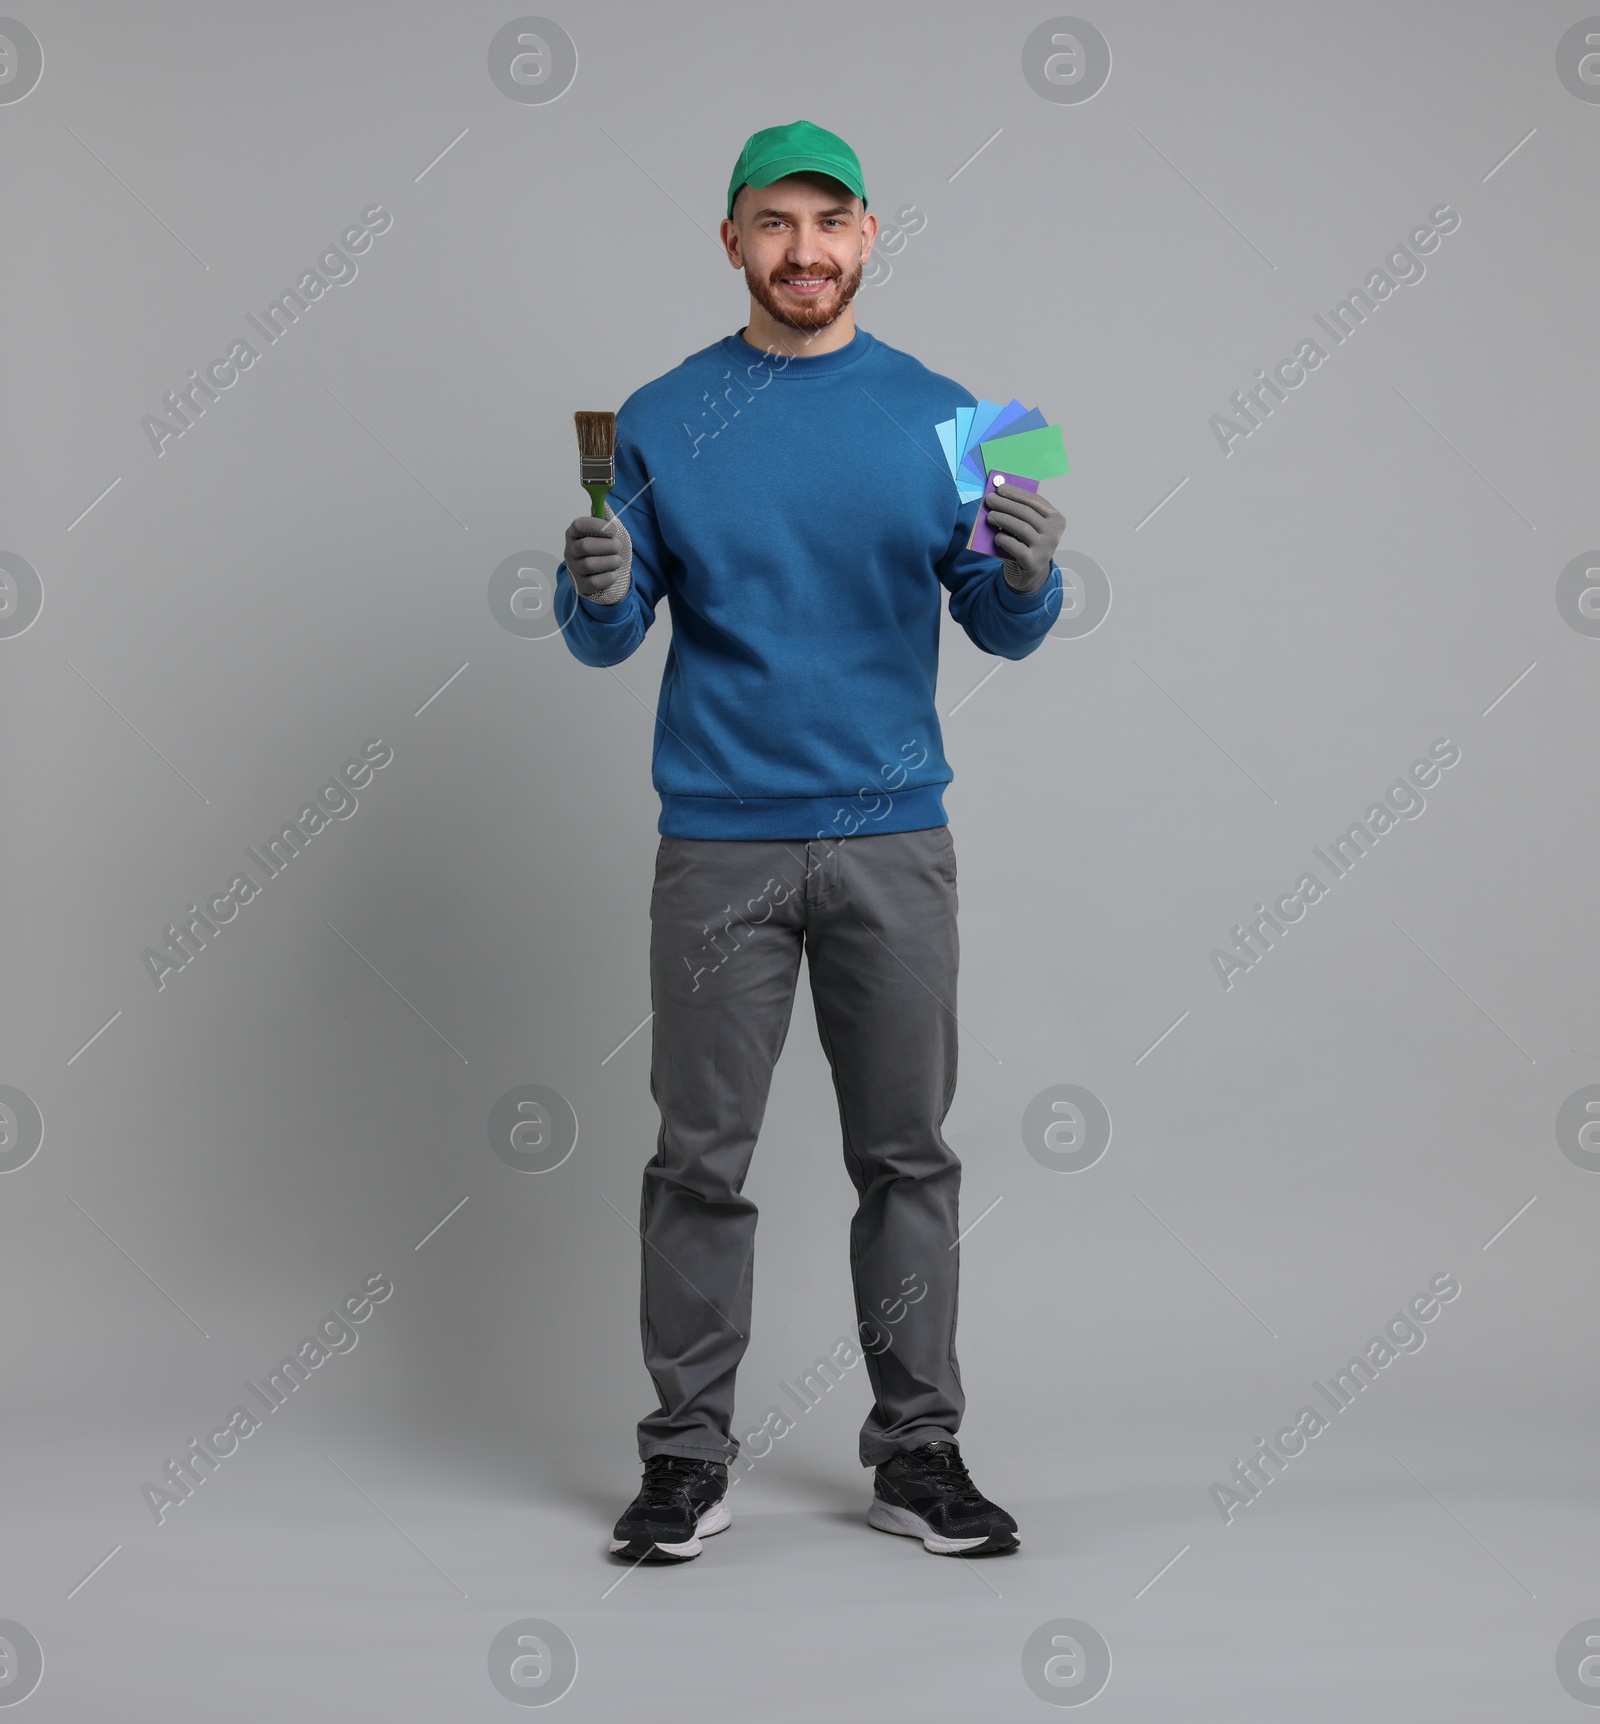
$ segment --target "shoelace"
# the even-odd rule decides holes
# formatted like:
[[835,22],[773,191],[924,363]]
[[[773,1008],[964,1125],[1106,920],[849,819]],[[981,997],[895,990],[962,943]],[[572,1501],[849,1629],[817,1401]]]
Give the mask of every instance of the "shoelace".
[[964,1502],[978,1503],[984,1501],[955,1449],[915,1450],[906,1456],[918,1479],[955,1503]]
[[639,1499],[641,1507],[670,1507],[681,1498],[695,1481],[704,1464],[684,1457],[655,1457],[648,1462]]

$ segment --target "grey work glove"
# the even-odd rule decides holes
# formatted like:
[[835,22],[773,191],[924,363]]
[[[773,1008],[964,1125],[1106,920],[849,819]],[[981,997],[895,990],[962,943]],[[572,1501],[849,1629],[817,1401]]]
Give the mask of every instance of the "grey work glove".
[[632,545],[630,537],[607,501],[604,521],[589,515],[574,518],[566,529],[564,560],[579,595],[601,605],[610,605],[620,602],[631,586]]
[[996,547],[1006,560],[1003,571],[1007,584],[1015,591],[1026,594],[1038,591],[1049,577],[1052,558],[1064,530],[1064,517],[1043,497],[1014,485],[1000,484],[985,504]]

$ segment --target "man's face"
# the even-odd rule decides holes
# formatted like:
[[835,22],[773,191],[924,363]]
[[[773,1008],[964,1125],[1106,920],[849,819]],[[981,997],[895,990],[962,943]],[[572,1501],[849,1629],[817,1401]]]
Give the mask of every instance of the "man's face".
[[862,211],[861,200],[825,176],[806,174],[787,177],[763,188],[741,187],[734,206],[734,219],[722,222],[722,236],[731,264],[743,267],[751,294],[776,322],[801,331],[818,331],[833,323],[856,296],[878,227],[876,216]]

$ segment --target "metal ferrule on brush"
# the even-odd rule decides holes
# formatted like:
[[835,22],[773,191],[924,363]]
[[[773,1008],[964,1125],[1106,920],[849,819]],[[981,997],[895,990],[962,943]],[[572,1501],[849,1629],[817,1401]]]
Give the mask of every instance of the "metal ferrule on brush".
[[615,456],[592,456],[580,455],[580,483],[585,485],[593,483],[615,486]]

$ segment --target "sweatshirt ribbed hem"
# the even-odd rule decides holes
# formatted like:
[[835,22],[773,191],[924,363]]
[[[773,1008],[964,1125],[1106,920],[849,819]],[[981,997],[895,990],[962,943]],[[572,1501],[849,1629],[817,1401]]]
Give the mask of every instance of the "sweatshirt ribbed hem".
[[945,783],[939,783],[880,793],[892,803],[887,812],[873,806],[871,798],[840,795],[817,798],[735,798],[661,794],[660,835],[704,839],[788,839],[803,840],[919,830],[949,824],[942,800]]

